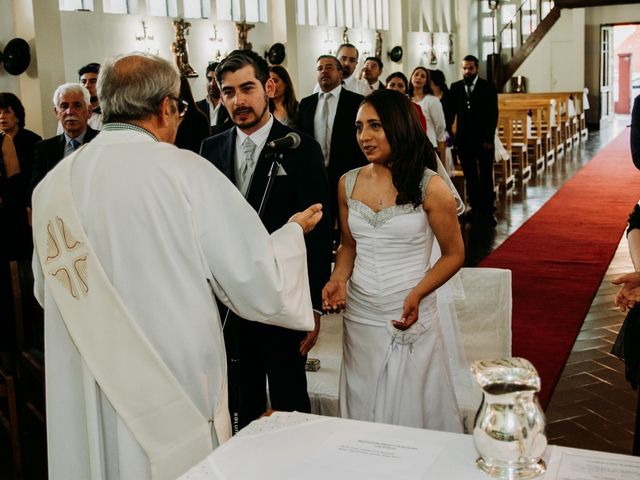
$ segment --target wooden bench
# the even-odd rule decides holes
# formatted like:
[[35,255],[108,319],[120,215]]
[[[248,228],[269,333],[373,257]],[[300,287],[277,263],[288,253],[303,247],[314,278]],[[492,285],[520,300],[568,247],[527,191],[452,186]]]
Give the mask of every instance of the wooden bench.
[[564,145],[557,138],[557,129],[549,126],[550,108],[549,102],[543,101],[539,101],[532,105],[527,103],[521,104],[518,102],[506,103],[500,105],[500,115],[511,115],[516,114],[527,115],[527,131],[529,138],[538,140],[530,141],[530,149],[534,147],[537,151],[535,156],[538,160],[537,171],[550,166],[555,162],[556,157],[561,157],[564,152]]
[[[515,185],[515,179],[512,167],[512,153],[511,132],[507,131],[502,140],[497,132],[497,135],[499,140],[507,153],[505,156],[498,154],[500,153],[496,150],[494,161],[494,186],[498,187],[505,193],[512,191]],[[505,130],[505,124],[506,120],[502,119],[502,126],[501,124],[501,120],[499,117],[497,131]]]
[[528,145],[524,142],[513,142],[514,132],[517,132],[518,128],[515,124],[518,120],[516,117],[507,115],[500,115],[498,123],[498,136],[505,148],[511,155],[511,161],[512,171],[519,179],[523,184],[531,178],[532,170],[529,164]]
[[585,92],[581,90],[574,91],[554,92],[541,92],[521,94],[499,94],[499,102],[511,102],[517,100],[521,102],[540,100],[554,101],[556,114],[556,123],[562,132],[563,140],[568,149],[584,140],[588,137],[588,130],[586,126],[585,108]]

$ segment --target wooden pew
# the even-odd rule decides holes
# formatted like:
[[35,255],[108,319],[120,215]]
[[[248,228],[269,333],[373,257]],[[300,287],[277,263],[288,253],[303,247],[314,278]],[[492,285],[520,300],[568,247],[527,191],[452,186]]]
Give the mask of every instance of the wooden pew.
[[[524,119],[518,115],[506,115],[501,113],[499,117],[498,128],[498,136],[507,150],[511,152],[512,170],[522,183],[526,182],[531,178],[532,172],[531,166],[529,163],[528,146],[526,142],[526,131],[525,138],[520,137],[517,139],[523,141],[514,141],[514,135],[521,130],[517,124]],[[525,121],[525,131],[526,129],[526,119]]]
[[532,172],[538,174],[545,169],[545,155],[543,150],[542,137],[537,134],[533,129],[532,120],[529,115],[529,110],[502,110],[501,115],[513,120],[511,124],[513,129],[512,136],[512,144],[521,144],[526,147],[530,166],[532,167]]
[[498,136],[504,147],[507,152],[506,159],[499,155],[498,154],[494,160],[494,185],[499,187],[503,192],[508,193],[515,187],[515,178],[513,174],[512,163],[512,152],[511,129],[505,124],[509,121],[503,118],[499,118],[497,128],[498,132],[502,131],[504,133],[501,138],[499,133]]
[[507,97],[503,94],[499,95],[499,112],[523,111],[527,113],[531,112],[532,124],[532,134],[540,138],[545,159],[545,165],[549,166],[553,164],[555,160],[564,157],[565,145],[562,134],[562,129],[557,126],[549,99],[540,99],[530,98],[520,94]]
[[557,122],[558,126],[563,130],[565,143],[568,148],[584,140],[588,137],[588,131],[586,125],[584,97],[584,91],[580,90],[575,91],[553,92],[542,92],[519,94],[500,94],[499,97],[503,101],[510,101],[517,97],[531,100],[536,99],[555,100],[556,104]]

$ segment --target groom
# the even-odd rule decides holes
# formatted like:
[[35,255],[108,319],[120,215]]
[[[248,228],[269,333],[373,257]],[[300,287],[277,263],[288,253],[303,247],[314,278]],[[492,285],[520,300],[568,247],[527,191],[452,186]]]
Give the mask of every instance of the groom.
[[[215,76],[221,91],[221,99],[236,127],[207,139],[202,144],[200,154],[209,160],[233,182],[256,211],[264,203],[261,219],[269,232],[279,229],[297,210],[315,203],[329,204],[328,184],[320,147],[310,136],[300,133],[301,141],[299,147],[277,151],[282,157],[269,194],[264,197],[274,153],[266,144],[293,131],[279,122],[270,114],[268,100],[275,90],[275,85],[270,78],[267,63],[253,51],[235,50],[216,67]],[[330,275],[331,250],[329,220],[327,215],[305,239],[307,250],[307,264],[316,325],[314,331],[306,333],[260,324],[229,312],[225,333],[229,364],[230,404],[235,429],[241,428],[264,413],[267,409],[266,382],[268,377],[270,405],[275,410],[310,412],[310,405],[307,389],[305,369],[306,355],[315,343],[319,329],[321,305],[321,290]]]

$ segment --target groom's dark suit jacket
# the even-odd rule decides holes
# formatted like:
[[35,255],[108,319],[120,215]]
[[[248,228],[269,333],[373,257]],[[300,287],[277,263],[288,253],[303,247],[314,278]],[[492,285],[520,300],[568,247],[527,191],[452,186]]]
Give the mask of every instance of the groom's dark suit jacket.
[[[298,352],[305,333],[243,320],[230,313],[231,327],[225,327],[225,338],[229,360],[229,402],[233,417],[237,417],[240,428],[262,415],[266,408],[265,377],[268,376],[271,407],[276,410],[310,412],[310,407],[304,366],[306,358]],[[325,214],[314,230],[305,236],[308,270],[312,301],[315,309],[321,309],[321,291],[330,274],[331,252],[330,225],[327,209],[329,198],[327,179],[320,147],[314,139],[300,132],[302,141],[297,149],[284,151],[281,162],[284,172],[276,176],[262,216],[262,221],[270,233],[286,223],[293,214],[306,208],[315,203],[323,203]],[[211,162],[235,184],[235,165],[237,129],[233,128],[204,140],[200,154]],[[257,212],[267,183],[271,163],[266,146],[260,154],[246,198]],[[267,142],[286,136],[292,130],[274,119]]]
[[[305,209],[315,203],[322,203],[325,209],[328,202],[328,195],[327,177],[318,143],[307,135],[300,133],[301,143],[297,149],[284,151],[284,157],[281,162],[286,175],[276,175],[262,218],[263,223],[269,232],[273,232],[285,224],[294,213]],[[314,308],[321,309],[321,291],[330,274],[331,250],[329,222],[325,216],[313,231],[305,236],[307,250],[309,277]],[[200,154],[211,162],[235,184],[236,132],[236,127],[202,141]],[[266,186],[271,163],[267,156],[268,148],[264,147],[259,157],[247,196],[247,200],[257,212]],[[274,119],[267,142],[283,137],[293,130]]]

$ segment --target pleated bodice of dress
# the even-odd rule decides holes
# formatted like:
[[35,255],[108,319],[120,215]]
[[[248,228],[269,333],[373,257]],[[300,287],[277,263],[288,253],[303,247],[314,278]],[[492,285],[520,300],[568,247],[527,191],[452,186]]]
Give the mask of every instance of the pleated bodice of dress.
[[[391,206],[376,213],[363,203],[351,197],[359,169],[347,173],[345,184],[349,211],[348,220],[351,233],[356,243],[356,257],[354,267],[348,288],[346,316],[352,321],[372,325],[386,325],[391,320],[399,320],[404,300],[411,289],[416,286],[429,270],[430,266],[429,260],[434,239],[426,214],[421,205],[415,208],[410,204]],[[421,184],[421,188],[424,194],[428,181],[436,172],[426,169]]]

